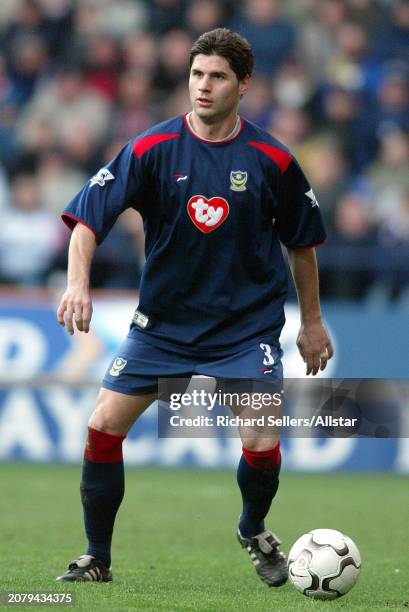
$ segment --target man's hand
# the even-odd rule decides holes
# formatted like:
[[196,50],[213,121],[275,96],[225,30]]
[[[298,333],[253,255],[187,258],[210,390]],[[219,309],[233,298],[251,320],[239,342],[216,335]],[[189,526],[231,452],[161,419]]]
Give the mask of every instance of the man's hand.
[[74,334],[73,317],[78,330],[88,333],[92,314],[92,303],[88,287],[72,286],[68,286],[62,298],[57,311],[57,317],[59,324],[66,327],[67,331],[70,335]]
[[296,344],[303,359],[307,367],[306,374],[315,376],[319,370],[323,371],[326,368],[327,362],[333,355],[333,347],[327,330],[321,318],[302,323],[301,327],[299,331]]
[[96,236],[90,228],[79,222],[75,227],[72,233],[69,249],[67,277],[67,288],[62,298],[57,311],[57,318],[60,325],[66,326],[67,332],[72,336],[74,332],[73,317],[78,331],[88,332],[92,314],[92,304],[89,289],[89,281],[91,264],[96,245]]

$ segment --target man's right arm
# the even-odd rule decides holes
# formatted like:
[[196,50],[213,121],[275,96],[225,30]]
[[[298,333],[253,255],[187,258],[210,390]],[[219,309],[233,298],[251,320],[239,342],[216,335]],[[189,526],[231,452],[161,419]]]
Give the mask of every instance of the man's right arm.
[[89,288],[90,271],[92,261],[96,246],[96,241],[94,233],[87,227],[81,223],[77,223],[72,233],[69,249],[67,277],[67,287],[57,311],[57,317],[58,321],[62,326],[66,326],[67,331],[71,336],[74,332],[74,326],[73,317],[78,331],[88,332],[92,314],[92,305]]

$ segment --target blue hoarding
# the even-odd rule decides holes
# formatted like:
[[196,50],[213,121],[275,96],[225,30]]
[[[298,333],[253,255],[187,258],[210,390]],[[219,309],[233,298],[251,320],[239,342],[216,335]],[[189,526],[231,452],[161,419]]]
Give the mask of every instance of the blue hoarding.
[[[42,299],[34,303],[15,298],[3,298],[0,303],[0,460],[13,460],[77,462],[81,460],[87,421],[95,402],[99,380],[110,360],[113,351],[125,335],[136,304],[133,298],[111,298],[95,298],[92,331],[89,335],[79,334],[69,338],[55,320],[55,306],[51,301]],[[335,343],[336,354],[327,373],[330,377],[379,378],[409,378],[409,314],[401,310],[372,309],[342,304],[328,304],[325,308],[325,315]],[[391,470],[409,473],[409,442],[407,438],[384,440],[348,438],[333,439],[293,438],[284,440],[284,468],[309,471],[353,470]],[[234,438],[178,439],[158,439],[156,412],[154,404],[141,418],[131,431],[125,444],[125,457],[129,465],[153,465],[172,466],[191,465],[207,467],[234,467],[240,454],[240,441]],[[296,350],[295,340],[298,329],[298,312],[294,305],[287,307],[287,324],[281,340],[286,354],[284,364],[286,376],[303,377],[304,365]]]

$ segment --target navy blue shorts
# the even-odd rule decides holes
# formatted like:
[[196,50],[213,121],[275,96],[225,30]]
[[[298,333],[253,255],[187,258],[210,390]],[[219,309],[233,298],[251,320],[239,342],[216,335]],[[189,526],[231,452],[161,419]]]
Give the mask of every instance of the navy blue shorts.
[[266,340],[258,340],[251,346],[226,356],[208,356],[202,357],[180,354],[148,344],[144,340],[127,337],[113,359],[103,379],[102,386],[111,390],[130,395],[139,395],[158,391],[158,378],[188,378],[194,375],[204,375],[227,380],[266,382],[282,380],[283,374],[281,358],[282,352],[279,342],[270,338]]

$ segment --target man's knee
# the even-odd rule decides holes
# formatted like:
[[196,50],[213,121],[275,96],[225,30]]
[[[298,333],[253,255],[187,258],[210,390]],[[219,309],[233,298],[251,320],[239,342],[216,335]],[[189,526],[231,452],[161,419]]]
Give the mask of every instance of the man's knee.
[[156,394],[149,394],[138,396],[133,396],[111,391],[105,388],[101,388],[96,404],[96,408],[89,420],[89,427],[107,433],[114,435],[126,435],[129,430],[135,421],[156,398]]
[[[243,439],[243,448],[242,450],[245,461],[252,467],[257,470],[266,471],[264,470],[274,471],[277,477],[280,470],[281,464],[281,457],[280,444],[278,440],[266,438],[258,438],[259,441],[258,445],[253,444],[253,448],[249,448],[250,444],[246,444]],[[263,440],[263,443],[259,442]]]
[[275,448],[279,441],[279,437],[261,437],[256,436],[250,437],[243,438],[242,442],[244,447],[250,451],[257,452],[264,452]]
[[103,410],[96,408],[92,414],[88,422],[88,427],[105,433],[109,433],[112,435],[121,435],[123,432],[113,420],[108,413]]
[[97,399],[95,411],[91,415],[87,425],[93,429],[114,435],[123,435],[127,433],[127,423],[125,419],[121,419],[115,409],[114,403],[104,396],[99,395]]

